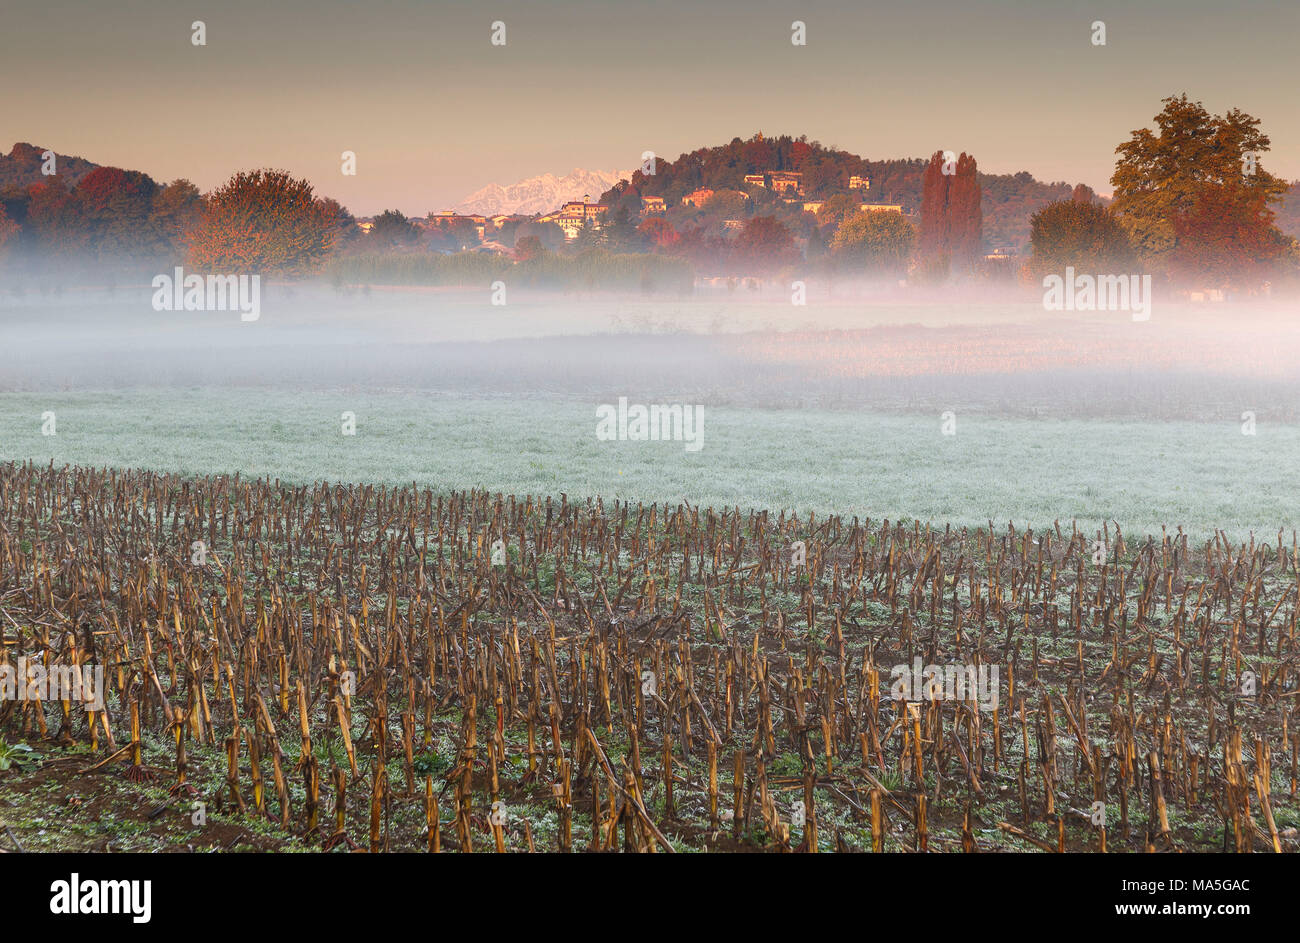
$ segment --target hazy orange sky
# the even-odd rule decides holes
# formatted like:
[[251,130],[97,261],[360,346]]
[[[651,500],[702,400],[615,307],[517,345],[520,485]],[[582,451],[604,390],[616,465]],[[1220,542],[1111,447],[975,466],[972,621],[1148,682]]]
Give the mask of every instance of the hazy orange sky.
[[[1070,2],[1066,0],[913,0],[891,4],[821,0],[513,0],[434,2],[427,0],[222,0],[112,0],[26,4],[0,0],[1,148],[21,140],[93,161],[146,171],[161,182],[185,176],[207,191],[241,169],[270,165],[290,170],[361,215],[392,207],[415,216],[447,207],[488,182],[507,184],[540,173],[633,168],[647,148],[664,157],[755,133],[802,135],[876,159],[922,157],[938,149],[972,152],[985,172],[1029,171],[1042,180],[1082,181],[1107,194],[1116,145],[1153,118],[1166,95],[1185,92],[1217,114],[1236,106],[1261,119],[1274,147],[1262,165],[1288,179],[1300,177],[1300,128],[1291,49],[1300,33],[1300,4],[1294,0]],[[357,152],[358,176],[341,175],[340,153]],[[806,22],[808,45],[791,45],[791,22]],[[506,22],[506,46],[489,44],[492,21]],[[191,45],[192,21],[206,22],[207,46]],[[1091,45],[1092,21],[1105,21],[1107,46]]]

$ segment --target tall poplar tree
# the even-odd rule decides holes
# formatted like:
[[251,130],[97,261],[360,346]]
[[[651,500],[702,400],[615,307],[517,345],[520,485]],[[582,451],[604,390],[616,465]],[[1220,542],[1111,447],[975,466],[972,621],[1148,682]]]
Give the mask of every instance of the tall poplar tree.
[[962,152],[957,163],[956,172],[951,178],[949,202],[950,257],[953,265],[959,268],[971,268],[981,256],[982,230],[981,190],[978,180],[976,159],[972,156]]
[[936,151],[932,156],[923,175],[919,248],[922,257],[929,260],[939,259],[948,252],[949,239],[948,190],[948,177],[942,173],[943,151]]
[[982,194],[975,157],[962,152],[957,161],[952,175],[943,174],[943,152],[939,151],[932,156],[923,175],[920,247],[922,257],[932,262],[946,258],[959,269],[970,268],[979,257],[982,244]]

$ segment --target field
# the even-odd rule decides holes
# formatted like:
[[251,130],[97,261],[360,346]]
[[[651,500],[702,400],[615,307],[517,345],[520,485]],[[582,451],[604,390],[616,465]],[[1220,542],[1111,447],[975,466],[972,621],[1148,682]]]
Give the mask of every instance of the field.
[[[1229,329],[1203,307],[1157,308],[1148,324],[1109,314],[1048,317],[1023,299],[945,299],[905,292],[856,298],[846,285],[814,291],[808,307],[791,306],[781,294],[724,293],[683,300],[515,292],[507,306],[493,307],[484,292],[408,289],[343,292],[271,286],[262,319],[249,325],[218,315],[153,312],[143,291],[0,295],[0,310],[15,342],[0,348],[0,459],[262,476],[303,484],[327,480],[620,499],[952,524],[1043,526],[1072,520],[1089,533],[1109,520],[1136,534],[1184,533],[1244,541],[1298,526],[1288,473],[1300,463],[1300,339],[1284,306],[1238,306]],[[704,448],[690,453],[674,443],[600,442],[594,437],[597,405],[633,402],[705,405]],[[342,413],[356,415],[356,436],[342,435]],[[45,412],[55,413],[57,435],[41,435]],[[943,436],[942,416],[953,414],[955,435]],[[1242,434],[1246,413],[1254,415],[1254,435]]]
[[[1044,526],[1075,520],[1087,534],[1114,520],[1132,534],[1161,536],[1161,528],[1211,538],[1219,528],[1235,540],[1263,539],[1299,526],[1292,478],[1300,462],[1300,425],[1259,421],[1255,436],[1243,435],[1240,421],[1209,422],[1058,418],[1022,419],[957,412],[955,436],[942,435],[940,414],[874,413],[850,409],[705,407],[703,449],[688,453],[680,442],[597,442],[595,406],[606,399],[338,391],[310,392],[219,389],[0,394],[0,458],[202,474],[267,476],[302,485],[321,480],[429,487],[439,490],[482,488],[506,494],[594,495],[637,501],[826,513],[957,526]],[[41,435],[41,415],[55,412],[56,436]],[[356,435],[342,435],[342,412],[356,415]]]
[[[466,292],[268,292],[261,322],[158,314],[127,289],[109,295],[0,297],[10,341],[0,358],[0,663],[102,666],[107,700],[92,713],[67,698],[0,700],[0,850],[753,851],[1300,851],[1296,721],[1298,573],[1294,469],[1300,466],[1300,345],[1286,311],[1240,308],[1230,331],[1201,311],[1158,312],[1146,326],[1108,315],[1059,321],[1023,304],[823,296],[816,310],[759,297],[657,301],[516,296],[501,310]],[[598,440],[596,407],[619,401],[704,405],[703,444]],[[909,668],[945,672],[948,689],[894,689]]]
[[[236,849],[759,851],[1297,850],[1296,632],[1300,553],[1295,545],[1128,539],[1109,527],[1099,537],[1069,529],[972,531],[593,501],[514,499],[408,488],[279,486],[242,480],[1,465],[0,640],[10,657],[104,667],[108,692],[100,711],[66,700],[4,702],[0,727],[40,746],[41,757],[9,753],[0,806],[11,840],[29,849],[169,850]],[[971,688],[924,686],[920,667],[970,671]],[[897,677],[915,664],[916,687],[897,689]]]

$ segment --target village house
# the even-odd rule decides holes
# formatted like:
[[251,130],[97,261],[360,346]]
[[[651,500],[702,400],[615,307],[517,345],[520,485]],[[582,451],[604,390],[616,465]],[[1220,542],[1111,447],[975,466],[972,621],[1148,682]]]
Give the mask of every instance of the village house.
[[802,204],[803,211],[815,214],[819,213],[824,205],[824,201],[807,201]]
[[857,175],[852,175],[849,180],[849,190],[862,189],[869,189],[870,185],[870,181],[868,177]]
[[560,214],[555,221],[563,231],[566,241],[572,241],[578,238],[584,226],[585,220],[584,216]]
[[606,204],[590,203],[587,195],[583,200],[566,202],[562,207],[560,212],[554,219],[564,232],[567,240],[571,241],[577,238],[586,224],[590,222],[593,229],[601,229],[603,215],[609,210]]
[[642,197],[642,215],[662,214],[666,212],[666,205],[663,197],[653,196]]
[[442,224],[462,220],[466,220],[470,221],[476,225],[482,225],[486,223],[487,219],[484,215],[472,214],[463,215],[450,210],[429,213],[427,218],[431,222],[437,224]]
[[714,196],[715,191],[707,188],[700,188],[693,191],[682,198],[682,205],[688,205],[698,207],[702,206],[710,199]]
[[901,215],[903,211],[902,205],[898,204],[868,203],[862,203],[859,207],[860,210],[868,212],[895,212]]
[[768,173],[771,183],[771,187],[774,192],[783,193],[790,191],[801,193],[801,173],[792,171],[772,171]]
[[763,174],[746,174],[743,179],[744,185],[749,186],[756,186],[766,188],[765,178]]
[[563,204],[560,215],[571,215],[586,219],[597,221],[608,211],[608,205],[588,202],[588,196],[580,201],[570,201]]

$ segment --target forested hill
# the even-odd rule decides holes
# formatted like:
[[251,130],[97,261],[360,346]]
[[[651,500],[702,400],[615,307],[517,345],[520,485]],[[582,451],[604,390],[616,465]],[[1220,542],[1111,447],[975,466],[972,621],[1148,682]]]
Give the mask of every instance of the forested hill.
[[[697,188],[744,190],[744,175],[776,171],[799,171],[805,200],[823,200],[834,194],[848,192],[851,176],[866,176],[871,184],[864,197],[868,202],[901,204],[906,212],[920,212],[922,177],[928,157],[898,160],[871,160],[803,138],[756,136],[748,140],[734,139],[726,145],[702,148],[679,156],[675,161],[657,160],[655,175],[645,176],[638,169],[629,181],[623,181],[602,195],[601,201],[615,205],[630,197],[659,196],[671,207]],[[1030,215],[1047,203],[1070,198],[1072,185],[1066,182],[1043,183],[1024,171],[1014,174],[978,174],[983,193],[984,241],[988,246],[1021,245],[1028,241]]]
[[[45,180],[42,172],[44,148],[25,143],[15,143],[8,155],[0,154],[0,191],[13,187],[22,189]],[[81,158],[56,153],[55,172],[71,187],[98,165]]]

